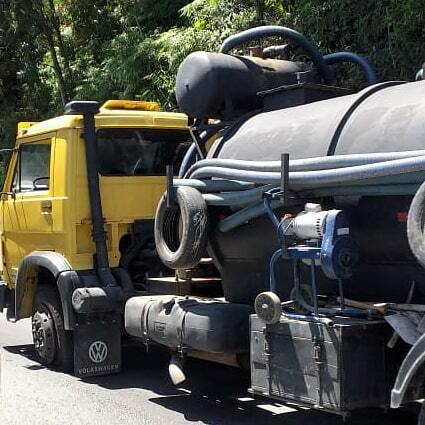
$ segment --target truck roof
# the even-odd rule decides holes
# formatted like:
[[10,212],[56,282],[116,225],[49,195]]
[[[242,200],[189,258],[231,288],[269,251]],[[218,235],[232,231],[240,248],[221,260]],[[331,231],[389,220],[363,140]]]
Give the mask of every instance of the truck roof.
[[[157,128],[184,129],[188,129],[188,118],[185,114],[170,112],[148,111],[117,109],[109,109],[101,108],[99,113],[96,116],[96,127],[109,127],[113,128],[126,127],[152,127]],[[83,128],[83,119],[82,115],[63,115],[57,117],[33,124],[18,131],[18,138],[26,137],[56,131],[60,129],[71,128]]]

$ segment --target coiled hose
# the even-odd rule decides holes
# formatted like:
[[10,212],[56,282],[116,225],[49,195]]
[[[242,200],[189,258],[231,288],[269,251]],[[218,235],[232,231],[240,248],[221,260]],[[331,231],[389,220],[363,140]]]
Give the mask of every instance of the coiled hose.
[[[425,169],[425,150],[414,151],[347,155],[303,159],[290,161],[289,188],[310,196],[357,195],[410,194],[415,193],[419,184],[423,182]],[[265,209],[262,199],[264,192],[280,185],[280,161],[247,161],[228,159],[207,159],[194,164],[186,174],[189,178],[174,181],[177,186],[193,186],[205,194],[203,196],[207,204],[214,205],[244,207],[235,213],[227,217],[219,223],[218,227],[221,232],[227,232],[250,220],[265,214]],[[280,201],[272,201],[269,206],[273,209],[280,207]],[[213,178],[213,180],[199,180]]]
[[271,185],[266,185],[261,187],[253,189],[243,191],[239,192],[226,193],[214,194],[208,194],[202,195],[207,204],[211,205],[222,206],[233,206],[251,204],[260,201],[264,193],[274,187]]
[[[417,156],[419,157],[405,158],[392,160],[370,164],[358,165],[342,168],[313,171],[301,171],[289,173],[289,187],[293,190],[298,190],[331,186],[338,186],[350,184],[364,183],[366,181],[378,183],[383,183],[379,178],[403,176],[407,174],[413,178],[404,183],[415,183],[421,180],[423,181],[423,177],[412,173],[425,172],[425,156]],[[247,171],[230,168],[214,167],[203,167],[193,172],[191,178],[216,178],[251,182],[259,184],[279,184],[281,179],[281,173],[277,172],[259,171]],[[382,180],[387,183],[391,183],[391,179]]]
[[187,179],[174,179],[173,182],[174,186],[179,187],[192,187],[198,190],[203,193],[231,192],[247,190],[255,188],[255,184],[248,182],[241,182],[230,180],[209,180]]
[[[319,157],[295,160],[291,160],[289,165],[291,171],[312,171],[346,167],[358,165],[363,165],[399,159],[425,155],[425,150],[416,150],[414,151],[379,153],[343,155]],[[204,167],[211,167],[230,168],[239,170],[252,171],[280,172],[281,168],[281,161],[249,161],[243,160],[214,158],[199,161],[192,165],[184,176],[189,179],[195,171]]]

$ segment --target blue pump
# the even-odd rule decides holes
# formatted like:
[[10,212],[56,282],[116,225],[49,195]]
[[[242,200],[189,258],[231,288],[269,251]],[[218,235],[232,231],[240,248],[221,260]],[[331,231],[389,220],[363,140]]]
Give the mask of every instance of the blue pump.
[[[340,301],[339,313],[343,311],[350,315],[344,308],[343,280],[350,278],[353,272],[353,268],[359,259],[359,251],[357,245],[350,234],[349,222],[343,210],[318,211],[316,217],[313,213],[310,230],[305,231],[305,220],[301,230],[297,228],[297,218],[305,217],[303,213],[296,217],[279,221],[270,206],[271,193],[264,196],[264,203],[265,209],[272,223],[277,230],[282,247],[274,253],[270,261],[270,291],[276,293],[277,289],[275,274],[275,265],[278,259],[291,260],[294,264],[295,289],[299,288],[299,265],[301,261],[309,264],[311,273],[312,305],[312,312],[314,316],[319,317],[321,310],[318,305],[318,290],[316,280],[316,268],[320,266],[325,275],[330,279],[337,281]],[[317,231],[317,237],[308,239],[305,235]],[[289,236],[300,241],[288,243]]]

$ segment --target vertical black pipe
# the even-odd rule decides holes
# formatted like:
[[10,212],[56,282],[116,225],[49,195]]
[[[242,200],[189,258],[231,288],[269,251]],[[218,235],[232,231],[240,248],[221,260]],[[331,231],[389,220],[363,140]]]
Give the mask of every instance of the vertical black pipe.
[[166,168],[167,183],[166,202],[167,208],[172,208],[175,204],[175,190],[173,181],[174,177],[174,173],[173,166],[171,165],[167,165]]
[[289,153],[285,153],[281,154],[281,197],[283,207],[287,206],[288,195],[289,185]]
[[100,192],[97,152],[97,144],[95,126],[95,116],[99,111],[99,104],[96,102],[80,102],[70,102],[65,109],[65,114],[82,114],[84,119],[84,131],[85,149],[87,168],[87,178],[92,224],[92,239],[95,244],[94,267],[98,276],[102,286],[112,286],[116,285],[116,281],[111,271],[109,264],[107,246],[107,235],[105,231]]
[[107,246],[107,236],[105,231],[100,192],[97,153],[97,148],[95,128],[95,122],[94,113],[84,113],[84,133],[87,168],[88,185],[92,220],[92,238],[96,247],[96,251],[94,261],[98,275],[102,284],[108,286],[116,284],[115,280],[112,275],[109,265]]

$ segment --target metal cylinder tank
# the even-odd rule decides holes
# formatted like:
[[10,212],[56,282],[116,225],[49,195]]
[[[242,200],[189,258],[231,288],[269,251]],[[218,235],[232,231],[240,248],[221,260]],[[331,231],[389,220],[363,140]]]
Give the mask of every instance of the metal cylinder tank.
[[260,113],[232,127],[212,151],[210,156],[225,158],[252,160],[279,160],[281,153],[289,153],[292,159],[306,158],[336,154],[384,152],[424,149],[425,119],[425,80],[412,83],[388,82],[369,87],[358,93],[295,107]]
[[[255,109],[259,103],[258,92],[285,85],[297,83],[297,73],[310,69],[304,64],[285,60],[263,59],[257,57],[235,56],[220,53],[194,52],[183,61],[179,68],[176,80],[176,97],[181,111],[192,117],[201,118],[222,118],[226,116],[234,117]],[[309,78],[314,81],[314,74]]]
[[[331,155],[419,150],[425,148],[425,80],[412,83],[389,82],[371,86],[356,94],[322,101],[295,107],[259,113],[233,125],[210,151],[209,157],[250,160],[280,160],[281,153],[289,153],[291,160]],[[407,212],[411,201],[411,196],[361,196],[344,208],[350,217],[353,237],[360,244],[361,261],[353,277],[346,284],[347,295],[357,299],[368,300],[404,301],[413,280],[419,283],[415,296],[422,301],[425,297],[425,273],[412,256],[407,240],[406,229]],[[273,252],[279,245],[274,231],[267,218],[263,216],[226,233],[216,230],[212,236],[212,246],[219,262],[225,295],[229,301],[252,303],[257,293],[269,289],[269,261]],[[292,273],[290,264],[281,264],[278,269],[278,278],[281,296],[287,298],[292,285]],[[330,282],[322,275],[319,280],[325,293]],[[339,198],[329,198],[322,200],[332,207],[339,202]]]

